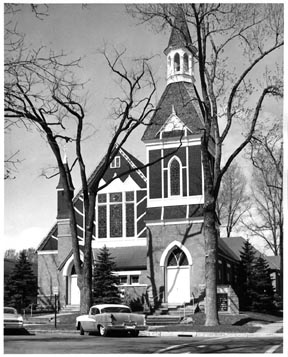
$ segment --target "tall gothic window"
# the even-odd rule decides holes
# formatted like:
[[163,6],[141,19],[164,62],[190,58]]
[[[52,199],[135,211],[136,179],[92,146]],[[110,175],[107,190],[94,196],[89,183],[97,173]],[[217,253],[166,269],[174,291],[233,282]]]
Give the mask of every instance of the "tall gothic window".
[[170,187],[170,196],[177,196],[181,195],[181,167],[179,162],[175,157],[170,164],[170,169],[169,167],[170,173],[169,171]]
[[175,267],[179,266],[183,266],[188,265],[188,261],[187,257],[183,251],[178,247],[175,247],[170,254],[168,258],[167,265],[168,266],[175,266]]
[[180,57],[178,53],[176,53],[174,57],[174,70],[175,72],[179,72],[180,70]]
[[97,211],[97,222],[98,238],[109,238],[130,237],[134,237],[135,233],[135,195],[134,191],[129,191],[124,193],[119,192],[107,194],[98,194]]

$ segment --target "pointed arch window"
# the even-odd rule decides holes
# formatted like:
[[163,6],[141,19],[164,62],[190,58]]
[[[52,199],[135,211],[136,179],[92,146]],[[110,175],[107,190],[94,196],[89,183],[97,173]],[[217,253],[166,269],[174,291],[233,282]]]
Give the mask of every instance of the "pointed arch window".
[[179,53],[176,53],[174,57],[174,70],[175,72],[179,72],[180,70],[180,57]]
[[170,196],[181,196],[182,194],[182,168],[181,163],[178,158],[175,157],[170,160],[169,167],[169,192]]
[[169,267],[175,266],[173,267],[187,266],[188,264],[188,260],[186,255],[179,247],[175,247],[170,254],[167,261],[167,266],[171,266]]
[[185,53],[183,57],[184,72],[189,72],[189,61],[187,53]]

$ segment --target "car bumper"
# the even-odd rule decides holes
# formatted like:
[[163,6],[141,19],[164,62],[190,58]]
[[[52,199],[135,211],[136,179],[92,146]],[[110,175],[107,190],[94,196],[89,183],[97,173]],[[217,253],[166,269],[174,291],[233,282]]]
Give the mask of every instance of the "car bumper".
[[132,330],[144,331],[148,329],[148,326],[140,325],[141,326],[135,325],[108,325],[106,326],[107,330],[112,331],[134,331]]
[[4,329],[10,329],[23,328],[23,322],[5,322],[4,320]]

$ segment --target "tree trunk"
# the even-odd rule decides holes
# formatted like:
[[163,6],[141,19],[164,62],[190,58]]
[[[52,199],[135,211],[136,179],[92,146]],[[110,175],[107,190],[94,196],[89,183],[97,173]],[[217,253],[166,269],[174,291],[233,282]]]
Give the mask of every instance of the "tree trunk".
[[282,301],[283,303],[283,227],[281,224],[280,229],[280,239],[279,243],[280,249],[279,248],[280,252],[280,293]]
[[209,205],[205,204],[204,211],[204,226],[205,248],[205,268],[206,290],[206,319],[205,326],[214,326],[219,325],[218,313],[217,308],[217,255],[218,233],[216,226],[215,215],[215,200],[211,196],[210,200],[206,198],[205,202],[209,201]]

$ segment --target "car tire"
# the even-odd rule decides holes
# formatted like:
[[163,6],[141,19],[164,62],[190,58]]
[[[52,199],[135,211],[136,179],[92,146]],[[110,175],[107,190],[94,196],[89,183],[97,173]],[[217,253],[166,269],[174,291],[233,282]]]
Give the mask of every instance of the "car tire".
[[80,325],[80,335],[84,335],[85,333],[85,332],[81,324]]
[[99,332],[100,336],[106,337],[108,334],[107,328],[103,327],[105,326],[100,325],[99,328]]
[[131,331],[131,335],[134,337],[138,337],[139,333],[139,330],[133,330],[135,331]]

